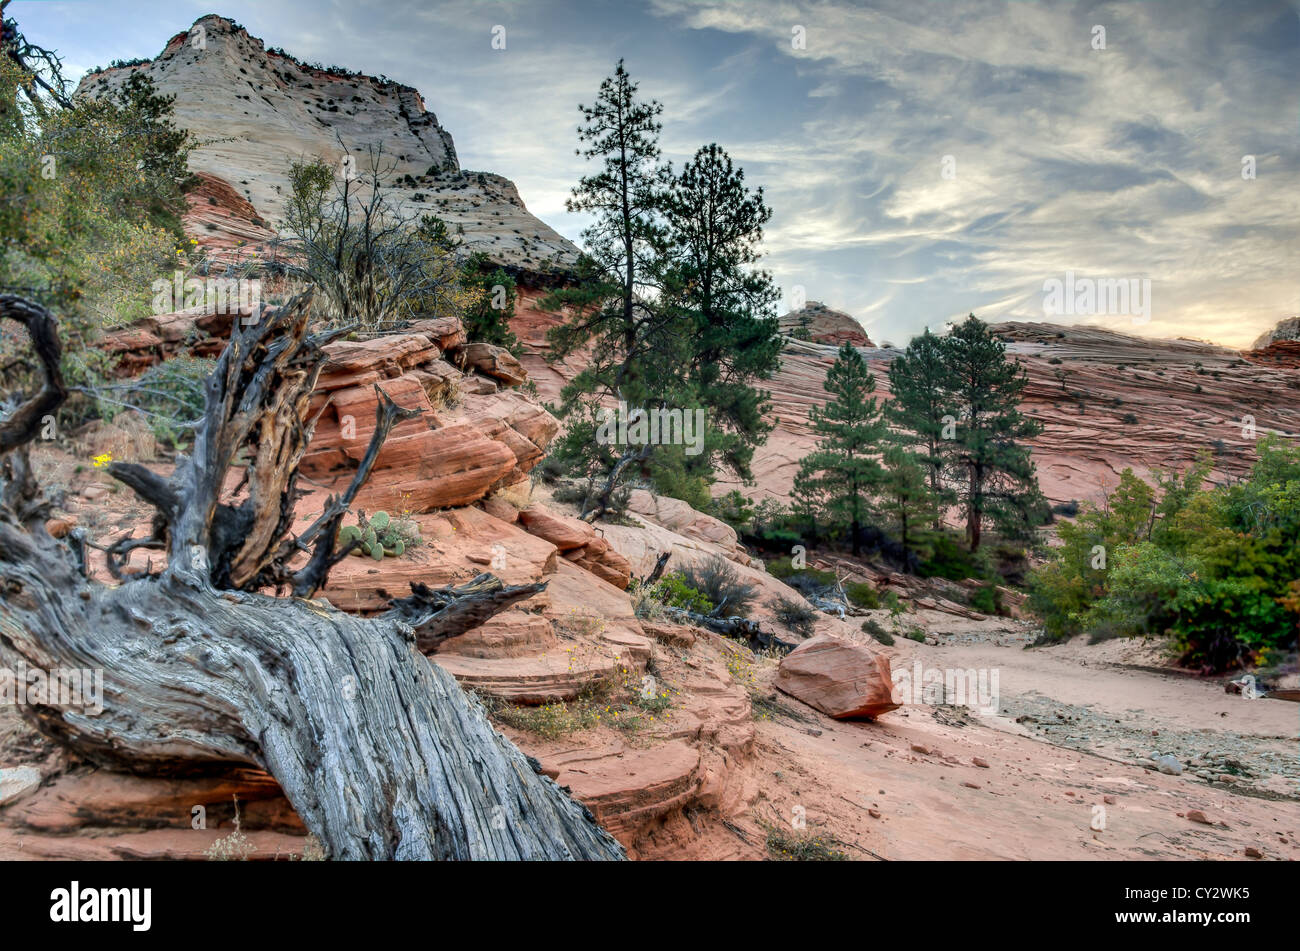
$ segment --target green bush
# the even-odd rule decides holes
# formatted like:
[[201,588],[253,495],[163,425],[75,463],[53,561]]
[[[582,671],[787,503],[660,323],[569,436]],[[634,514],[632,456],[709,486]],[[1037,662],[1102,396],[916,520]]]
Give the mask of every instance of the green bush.
[[1258,458],[1249,479],[1226,486],[1206,486],[1210,463],[1205,458],[1179,476],[1158,475],[1153,487],[1126,470],[1104,507],[1084,511],[1076,522],[1060,525],[1060,546],[1052,550],[1051,560],[1029,577],[1029,608],[1043,620],[1045,641],[1087,632],[1093,639],[1142,634],[1170,635],[1182,663],[1208,672],[1253,664],[1294,649],[1300,604],[1289,595],[1300,576],[1300,449],[1269,436],[1257,445]]
[[881,608],[881,603],[879,593],[871,584],[863,582],[851,582],[845,585],[845,592],[850,602],[857,607],[870,610]]
[[985,578],[989,572],[976,556],[963,547],[949,533],[934,533],[928,538],[929,544],[930,556],[918,566],[917,572],[922,578],[939,577],[954,581],[959,581],[971,578]]
[[834,584],[837,580],[837,576],[831,571],[823,571],[807,567],[794,567],[791,558],[785,557],[768,562],[766,567],[768,574],[792,584],[798,579],[802,579],[806,582],[814,585],[823,587]]
[[742,536],[746,543],[764,551],[789,551],[802,542],[799,520],[795,518],[788,507],[771,499],[764,499],[755,506]]
[[714,608],[714,604],[698,590],[690,585],[680,572],[672,572],[664,576],[655,586],[659,593],[659,598],[665,605],[701,614],[709,614]]
[[861,626],[862,631],[868,634],[881,643],[887,646],[892,646],[895,642],[893,636],[887,631],[878,622],[873,619],[866,619]]
[[970,597],[969,603],[972,608],[981,613],[991,615],[1000,613],[1000,601],[996,589],[992,586],[984,586],[975,590]]
[[703,477],[692,474],[675,465],[656,461],[652,466],[651,481],[657,494],[683,501],[698,511],[708,512],[712,504],[708,483]]
[[711,500],[710,504],[704,511],[725,522],[740,533],[748,526],[754,516],[755,510],[750,499],[741,494],[738,490],[733,490],[725,495]]
[[793,567],[791,558],[787,556],[767,562],[765,566],[767,573],[774,577],[781,579],[787,578],[801,570]]
[[736,616],[747,617],[752,609],[753,602],[758,592],[757,586],[741,581],[735,565],[717,554],[682,570],[681,575],[686,585],[703,595],[713,606],[713,610],[720,611],[726,616]]

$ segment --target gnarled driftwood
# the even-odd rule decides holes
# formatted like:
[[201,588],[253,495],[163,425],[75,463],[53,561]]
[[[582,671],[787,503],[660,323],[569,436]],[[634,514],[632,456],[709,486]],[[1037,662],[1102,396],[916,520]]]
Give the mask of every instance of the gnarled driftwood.
[[[251,326],[237,326],[206,387],[206,409],[191,453],[168,479],[142,466],[115,464],[108,471],[157,509],[151,537],[131,541],[168,553],[164,569],[109,587],[88,579],[80,542],[52,539],[43,529],[45,506],[31,475],[26,446],[62,399],[57,324],[46,310],[20,298],[0,295],[0,316],[25,324],[45,373],[43,387],[0,422],[0,667],[103,671],[103,708],[99,712],[55,691],[20,708],[39,730],[93,761],[113,769],[176,774],[249,763],[268,770],[331,858],[474,859],[620,858],[623,849],[577,804],[492,728],[478,703],[420,652],[540,590],[540,584],[508,587],[486,574],[458,588],[432,590],[420,585],[379,618],[358,618],[311,598],[346,551],[334,550],[339,523],[400,409],[381,399],[378,430],[352,487],[302,536],[290,537],[297,467],[312,433],[304,416],[331,334],[309,334],[309,295],[262,313]],[[290,588],[296,595],[280,599],[261,592],[266,587]],[[228,491],[227,472],[244,469],[236,492]],[[120,570],[130,544],[119,544],[112,563]]]

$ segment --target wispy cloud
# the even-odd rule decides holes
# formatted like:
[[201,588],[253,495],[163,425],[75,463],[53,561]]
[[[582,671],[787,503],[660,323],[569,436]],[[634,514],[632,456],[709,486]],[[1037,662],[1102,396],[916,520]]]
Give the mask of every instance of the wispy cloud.
[[[578,102],[589,102],[617,58],[625,57],[644,94],[665,102],[664,153],[678,165],[699,145],[716,140],[732,153],[775,208],[766,261],[780,283],[860,317],[876,339],[904,340],[919,329],[973,311],[989,318],[1044,319],[1042,283],[1069,270],[1094,277],[1145,277],[1153,281],[1152,321],[1137,328],[1123,318],[1116,328],[1158,335],[1185,334],[1242,346],[1282,317],[1299,312],[1300,130],[1300,17],[1295,4],[1274,0],[1206,3],[973,0],[921,3],[910,0],[659,0],[614,4],[588,0],[542,0],[532,3],[317,2],[232,0],[220,8],[273,46],[413,84],[455,138],[463,164],[514,178],[531,210],[574,239],[584,222],[564,211],[564,197],[586,166],[574,152]],[[115,58],[155,55],[166,38],[208,11],[209,0],[17,3],[10,9],[37,40],[61,47],[74,71]],[[506,50],[490,46],[496,25],[506,27]],[[1241,176],[1244,155],[1255,156],[1256,179]],[[1093,49],[1097,26],[1105,28],[1105,49]],[[805,48],[791,44],[795,26],[803,27]]]

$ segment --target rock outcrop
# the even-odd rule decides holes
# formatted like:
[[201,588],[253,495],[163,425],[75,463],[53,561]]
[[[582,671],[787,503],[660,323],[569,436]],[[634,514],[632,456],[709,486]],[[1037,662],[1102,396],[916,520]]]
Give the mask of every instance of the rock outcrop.
[[779,325],[782,333],[814,342],[839,346],[848,343],[858,347],[870,347],[874,346],[860,323],[847,314],[830,308],[818,301],[808,301],[801,309],[787,313],[779,318]]
[[1281,321],[1271,330],[1257,338],[1250,351],[1243,353],[1243,358],[1257,364],[1292,369],[1300,369],[1300,317],[1292,317]]
[[154,60],[88,74],[80,84],[77,95],[100,96],[112,93],[136,72],[149,76],[161,94],[175,96],[176,122],[202,143],[191,155],[190,169],[203,177],[200,189],[191,195],[187,231],[216,260],[260,254],[279,226],[290,189],[288,174],[291,162],[318,158],[340,169],[347,154],[364,173],[370,147],[382,147],[384,164],[393,163],[392,183],[404,214],[437,214],[462,235],[469,250],[486,252],[493,260],[525,273],[544,274],[574,263],[577,248],[528,212],[513,183],[498,175],[461,169],[451,135],[412,87],[337,67],[319,68],[272,49],[228,18],[208,14],[171,38]]
[[395,425],[376,461],[376,474],[356,498],[358,507],[420,513],[473,504],[500,487],[520,481],[541,458],[558,425],[547,412],[516,391],[500,392],[490,380],[485,393],[468,389],[460,372],[443,359],[444,352],[454,360],[464,333],[446,320],[420,332],[391,335],[360,342],[336,342],[325,347],[328,357],[310,411],[316,418],[316,430],[300,471],[323,485],[346,485],[364,456],[374,430],[378,388],[401,407],[420,411],[418,416]]
[[555,545],[564,558],[576,564],[617,588],[627,589],[630,579],[630,565],[627,559],[611,548],[607,540],[598,534],[591,525],[578,519],[552,513],[538,507],[530,507],[519,512],[519,521],[527,531]]
[[1252,345],[1252,350],[1262,350],[1277,342],[1300,341],[1300,315],[1281,320],[1275,327],[1258,337]]

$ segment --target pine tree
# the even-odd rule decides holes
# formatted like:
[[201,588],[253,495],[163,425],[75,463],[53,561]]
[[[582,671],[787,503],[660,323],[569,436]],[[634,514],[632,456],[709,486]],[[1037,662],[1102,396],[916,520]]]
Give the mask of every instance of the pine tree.
[[809,488],[824,493],[826,514],[837,523],[849,527],[853,555],[860,555],[862,530],[870,508],[871,497],[884,478],[884,472],[877,458],[881,450],[880,444],[887,434],[887,426],[874,393],[876,383],[862,355],[850,344],[844,343],[824,382],[824,388],[833,398],[822,407],[813,407],[810,412],[811,427],[819,437],[817,449],[801,461],[799,477]]
[[903,352],[890,363],[889,376],[892,399],[886,406],[887,417],[896,428],[895,435],[900,442],[913,448],[917,462],[923,466],[935,506],[934,527],[939,529],[943,506],[956,502],[956,496],[944,483],[944,469],[952,443],[944,437],[945,430],[955,418],[955,403],[944,355],[946,340],[927,329],[911,341]]
[[773,427],[764,417],[769,408],[768,395],[753,384],[772,375],[779,366],[780,334],[774,307],[779,295],[768,272],[750,267],[759,260],[763,229],[773,213],[764,201],[762,188],[752,191],[745,184],[743,172],[716,143],[700,148],[672,183],[665,196],[664,219],[670,247],[664,297],[672,302],[671,325],[682,353],[680,365],[685,390],[707,410],[709,426],[705,452],[690,459],[690,470],[711,480],[716,469],[727,468],[743,479],[751,479],[750,464],[755,448]]
[[[567,306],[572,317],[550,331],[551,359],[558,360],[586,347],[587,366],[563,389],[557,415],[584,430],[598,431],[597,415],[602,400],[648,409],[663,401],[655,398],[662,367],[672,354],[664,355],[664,314],[656,295],[647,293],[649,281],[665,269],[659,261],[665,242],[659,217],[670,172],[660,161],[661,103],[637,99],[637,89],[620,60],[613,75],[602,82],[594,105],[579,107],[583,118],[577,135],[588,147],[578,153],[601,164],[596,172],[580,179],[565,207],[595,216],[582,235],[584,254],[572,284],[544,298],[543,306],[554,311]],[[598,467],[618,474],[650,457],[650,446],[624,446],[611,463],[609,447],[575,438],[562,440],[553,455],[558,464],[592,475]],[[594,520],[607,508],[616,480],[590,481],[602,487],[584,503],[584,518]]]
[[958,420],[951,457],[960,503],[967,518],[966,533],[971,552],[977,551],[986,518],[1000,531],[1014,537],[1027,537],[1044,507],[1028,445],[1017,442],[1040,434],[1042,425],[1020,412],[1019,403],[1028,378],[1020,362],[1007,358],[1006,345],[992,334],[987,325],[973,315],[952,329],[941,348]]
[[805,471],[802,467],[796,475],[791,492],[790,512],[794,523],[800,528],[799,533],[807,547],[815,547],[820,539],[819,518],[826,506],[825,492],[814,471]]
[[892,527],[897,533],[906,558],[910,559],[916,530],[939,517],[939,508],[927,480],[927,468],[916,454],[899,445],[892,445],[885,450],[883,457],[885,475],[880,487],[878,505],[880,512],[891,520]]
[[659,215],[670,170],[660,163],[661,104],[656,101],[641,102],[635,85],[619,60],[614,75],[603,80],[594,105],[579,107],[585,123],[578,128],[578,138],[589,146],[578,154],[600,163],[598,171],[581,179],[566,204],[568,211],[592,214],[595,219],[582,233],[585,262],[577,286],[560,290],[546,300],[548,306],[572,305],[582,310],[551,333],[557,360],[594,341],[596,360],[571,387],[573,393],[602,390],[635,403],[643,394],[646,361],[652,356],[647,346],[663,322],[655,301],[645,293],[647,279],[661,267],[653,261],[664,241]]

